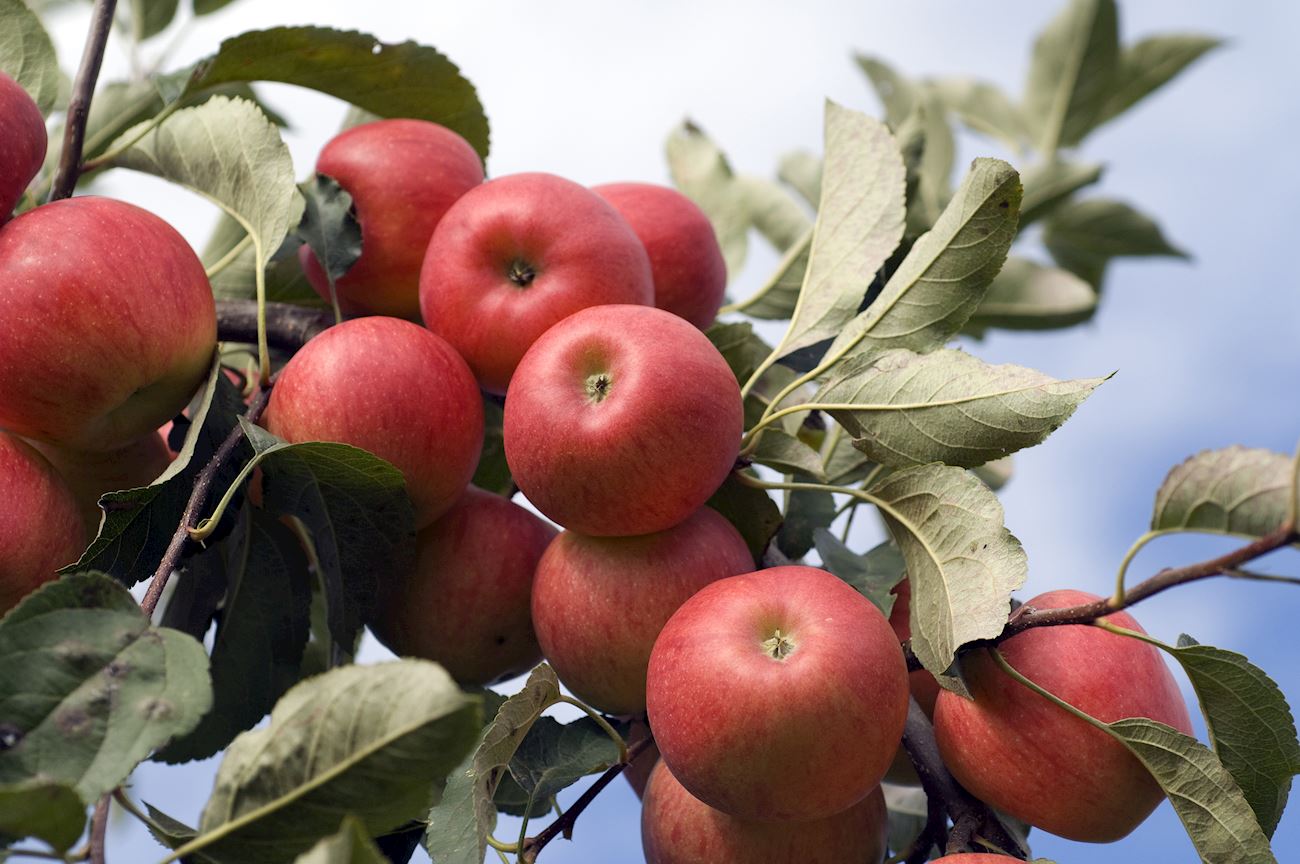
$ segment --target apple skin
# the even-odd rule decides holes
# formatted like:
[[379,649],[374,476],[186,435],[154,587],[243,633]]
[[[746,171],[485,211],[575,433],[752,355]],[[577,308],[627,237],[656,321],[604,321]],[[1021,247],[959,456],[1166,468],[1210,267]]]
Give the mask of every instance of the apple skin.
[[86,546],[86,536],[73,494],[59,474],[39,452],[15,436],[0,431],[0,488],[6,492],[0,499],[0,615],[14,607],[22,598],[45,582],[53,580],[58,569],[77,560]]
[[174,458],[161,432],[153,431],[113,451],[80,451],[34,441],[30,442],[54,467],[66,481],[74,496],[87,537],[97,536],[103,512],[98,505],[99,497],[108,492],[143,487],[152,484],[168,467]]
[[555,326],[533,345],[520,364],[504,408],[504,442],[506,458],[517,486],[543,514],[566,528],[594,536],[626,536],[656,533],[682,522],[706,502],[732,471],[744,425],[739,387],[725,360],[701,332],[677,316],[651,307],[614,305],[584,309]]
[[[905,578],[892,591],[896,598],[889,617],[889,622],[900,642],[905,642],[911,638],[910,616],[911,582]],[[927,717],[933,719],[935,703],[941,688],[932,674],[923,669],[909,671],[909,684],[911,695],[915,698]],[[886,782],[908,785],[919,785],[919,779],[905,749],[901,745],[885,777]]]
[[418,657],[438,662],[462,685],[484,686],[528,671],[543,658],[530,619],[530,597],[536,563],[557,533],[552,526],[514,502],[471,486],[451,510],[417,534],[418,565],[398,583],[380,586],[378,608],[370,627],[380,641],[400,656]]
[[[473,147],[458,134],[436,123],[412,119],[387,119],[363,124],[341,132],[327,143],[317,159],[316,172],[333,178],[351,195],[362,232],[362,255],[335,285],[341,310],[348,316],[382,315],[419,320],[419,272],[434,228],[455,201],[484,181],[483,164]],[[331,296],[327,274],[310,248],[304,245],[298,252],[304,273],[317,292],[326,300]]]
[[465,357],[484,390],[503,395],[519,362],[531,345],[550,327],[580,309],[607,304],[652,304],[655,293],[647,252],[626,221],[599,196],[577,183],[545,173],[522,173],[494,179],[468,192],[451,207],[432,234],[420,276],[420,305],[426,326],[446,339]]
[[29,184],[39,171],[45,158],[48,143],[45,123],[37,105],[23,87],[5,73],[0,72],[0,224],[6,222]]
[[[680,607],[661,631],[651,655],[647,687],[648,716],[662,758],[689,792],[713,807],[744,819],[795,821],[825,818],[853,806],[878,786],[900,742],[908,706],[907,666],[894,634],[882,612],[852,588],[827,572],[804,566],[783,566],[723,579],[703,588]],[[785,639],[785,657],[772,656],[775,638]]]
[[272,391],[263,422],[268,431],[290,442],[329,441],[360,447],[392,463],[403,473],[414,508],[417,530],[447,512],[463,494],[476,468],[483,440],[483,413],[480,393],[465,362],[445,341],[410,321],[376,316],[345,321],[312,338],[283,368]]
[[672,188],[653,184],[628,182],[596,186],[591,189],[611,204],[628,222],[646,249],[650,261],[654,284],[654,306],[682,317],[703,331],[713,323],[724,298],[727,281],[726,264],[710,220],[691,199]]
[[644,797],[641,818],[642,842],[647,864],[820,864],[877,864],[885,857],[887,838],[887,812],[883,794],[878,784],[857,803],[839,813],[820,819],[791,823],[758,822],[741,819],[711,807],[692,796],[661,760],[651,773]]
[[676,526],[654,534],[630,537],[593,537],[569,531],[554,539],[538,565],[532,593],[532,618],[543,653],[566,686],[581,699],[601,711],[617,715],[641,714],[646,706],[646,670],[656,637],[676,609],[699,589],[719,579],[752,571],[755,565],[744,539],[725,517],[705,506]]
[[[939,694],[933,722],[941,755],[955,777],[977,797],[1008,814],[1052,834],[1082,842],[1113,842],[1131,833],[1165,797],[1160,788],[1140,762],[1119,741],[1046,700],[1003,673],[988,653],[981,650],[963,656],[961,669],[975,701],[944,691]],[[1002,643],[1000,651],[1010,665],[1043,688],[1104,723],[1130,717],[1146,717],[1192,735],[1187,706],[1157,647],[1087,625],[1066,625],[1027,630]],[[1061,608],[1100,600],[1095,594],[1059,589],[1034,598],[1026,604],[1041,609]],[[1142,631],[1132,616],[1120,611],[1104,619],[1122,627]]]
[[207,374],[216,346],[215,305],[203,266],[187,242],[167,223],[143,209],[112,199],[87,196],[57,201],[29,210],[0,228],[0,307],[6,327],[0,346],[0,426],[22,436],[84,451],[118,449],[154,430],[181,411]]

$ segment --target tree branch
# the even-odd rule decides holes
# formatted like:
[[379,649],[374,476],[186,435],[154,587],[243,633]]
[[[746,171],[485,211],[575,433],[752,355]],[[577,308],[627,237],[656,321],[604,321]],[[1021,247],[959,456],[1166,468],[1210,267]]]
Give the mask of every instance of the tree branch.
[[74,83],[68,109],[59,164],[48,200],[53,201],[67,198],[72,195],[80,175],[86,124],[93,94],[100,70],[115,11],[116,0],[96,0],[91,15],[91,23],[81,61]]
[[[267,338],[270,348],[292,352],[298,350],[312,338],[335,323],[333,315],[329,310],[312,309],[284,303],[266,303]],[[257,343],[257,303],[253,300],[218,300],[217,305],[218,338],[223,341],[249,343]]]
[[105,864],[105,847],[107,824],[111,793],[106,793],[97,801],[92,817],[89,844],[89,864]]

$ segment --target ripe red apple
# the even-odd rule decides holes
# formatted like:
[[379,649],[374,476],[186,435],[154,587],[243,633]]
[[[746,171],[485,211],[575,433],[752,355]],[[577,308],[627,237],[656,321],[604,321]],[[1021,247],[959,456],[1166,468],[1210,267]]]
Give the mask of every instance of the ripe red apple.
[[[332,138],[323,148],[316,163],[316,172],[334,178],[352,197],[362,234],[362,254],[350,270],[335,283],[340,308],[348,316],[383,315],[419,320],[419,277],[424,255],[435,226],[456,200],[484,181],[483,164],[473,147],[455,132],[433,122],[411,119],[385,119],[353,127]],[[330,294],[328,277],[310,248],[304,245],[299,252],[304,272],[316,291],[328,301]]]
[[504,440],[507,461],[516,484],[539,510],[564,527],[594,536],[628,536],[659,532],[679,523],[701,507],[732,471],[743,427],[743,411],[737,381],[720,354],[702,333],[677,316],[655,308],[623,305],[594,307],[571,315],[536,342],[520,364],[505,405]]
[[150,432],[119,448],[106,452],[77,450],[39,442],[31,442],[66,480],[77,503],[87,537],[96,537],[103,513],[98,505],[99,497],[108,492],[148,486],[167,469],[174,457],[159,431]]
[[[935,732],[942,756],[956,778],[975,795],[1001,811],[1051,833],[1084,842],[1112,842],[1129,834],[1165,798],[1160,788],[1140,762],[1120,742],[1035,693],[1005,674],[984,650],[964,655],[961,669],[975,701],[944,691],[939,694],[934,717]],[[1002,643],[1000,651],[1013,668],[1058,697],[1104,723],[1131,717],[1147,717],[1191,735],[1187,706],[1156,647],[1082,624],[1029,629]],[[1061,608],[1099,600],[1098,596],[1074,590],[1058,590],[1035,597],[1027,604],[1040,609]],[[1136,620],[1122,611],[1105,619],[1121,627],[1142,631]]]
[[829,817],[799,822],[763,822],[744,820],[711,807],[692,796],[661,760],[652,771],[644,797],[641,818],[643,848],[647,864],[820,864],[875,864],[885,857],[887,837],[887,811],[882,791],[878,785],[857,803]]
[[118,449],[154,430],[181,410],[204,379],[216,346],[215,302],[202,265],[187,242],[166,222],[134,205],[99,197],[76,197],[31,209],[0,228],[0,303],[6,328],[0,343],[0,426],[23,436],[83,451]]
[[625,220],[594,192],[568,180],[544,173],[523,173],[492,180],[468,192],[450,208],[433,233],[420,274],[420,305],[426,326],[448,340],[465,357],[484,390],[503,395],[517,364],[531,345],[553,325],[580,309],[605,304],[652,304],[655,295],[647,252]]
[[86,538],[73,494],[53,467],[34,448],[12,435],[0,431],[0,487],[5,493],[0,499],[0,615],[8,611],[26,595],[44,583],[55,578],[58,569],[77,560],[86,545]]
[[630,537],[592,537],[567,530],[552,542],[537,567],[532,596],[532,618],[543,653],[566,686],[579,698],[601,711],[617,715],[638,714],[645,710],[646,672],[652,647],[661,629],[682,603],[707,583],[754,570],[754,561],[740,533],[721,515],[705,506],[679,524],[659,533]]
[[[900,642],[905,642],[910,639],[910,602],[911,594],[910,581],[905,578],[892,591],[896,599],[889,618],[889,622]],[[922,668],[909,673],[909,686],[911,694],[929,718],[933,718],[935,702],[941,688],[932,674]],[[886,782],[910,785],[919,785],[919,779],[905,749],[900,746],[885,777]]]
[[682,785],[708,805],[744,819],[792,821],[822,819],[850,808],[877,787],[899,744],[908,706],[906,665],[893,631],[878,609],[850,586],[825,571],[803,566],[784,566],[727,578],[704,587],[681,606],[664,627],[652,650],[647,683],[648,716],[662,757]]
[[328,441],[356,445],[390,462],[403,473],[419,529],[448,511],[464,492],[477,464],[483,440],[482,399],[467,365],[445,341],[416,324],[393,318],[377,316],[344,321],[315,337],[284,366],[273,390],[263,422],[268,430],[289,442]]
[[45,158],[47,146],[47,134],[44,120],[37,105],[23,87],[5,73],[0,72],[0,225],[7,221],[26,188],[39,171]]
[[380,585],[379,602],[371,627],[380,641],[400,656],[414,656],[438,662],[462,685],[487,685],[527,671],[543,659],[530,619],[530,596],[536,564],[557,531],[524,507],[471,486],[451,510],[417,534],[419,557],[416,569],[396,584]]
[[615,183],[593,187],[594,191],[611,204],[630,224],[648,252],[654,283],[654,306],[682,317],[703,331],[712,324],[723,301],[727,282],[726,264],[711,222],[693,201],[673,188],[645,183]]

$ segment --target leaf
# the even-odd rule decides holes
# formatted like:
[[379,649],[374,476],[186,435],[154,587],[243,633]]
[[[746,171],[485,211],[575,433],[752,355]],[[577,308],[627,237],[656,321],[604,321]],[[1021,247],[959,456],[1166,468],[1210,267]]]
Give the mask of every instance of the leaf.
[[825,482],[820,454],[804,441],[779,429],[766,429],[758,440],[758,447],[750,457],[753,461],[779,471],[784,474],[803,473],[820,482]]
[[898,129],[900,124],[914,111],[919,97],[917,86],[879,59],[865,55],[856,55],[854,59],[861,70],[870,80],[885,110],[886,123],[892,128]]
[[[783,554],[792,559],[801,558],[814,547],[815,530],[828,528],[837,514],[836,504],[830,492],[817,490],[792,490],[785,494],[785,513],[777,537],[777,547]],[[813,479],[796,474],[797,479]]]
[[511,760],[530,729],[546,709],[557,702],[560,696],[559,681],[551,667],[543,663],[532,671],[522,690],[503,702],[495,717],[483,732],[474,751],[449,778],[442,800],[429,813],[424,845],[431,858],[439,864],[482,864],[487,847],[486,838],[495,824],[496,813],[493,803],[493,795]]
[[37,15],[20,0],[0,0],[0,58],[0,71],[11,77],[29,93],[43,116],[49,116],[58,96],[60,75],[56,52],[49,35]]
[[1114,0],[1072,0],[1053,20],[1035,41],[1024,97],[1024,112],[1036,145],[1044,155],[1050,156],[1060,147],[1070,147],[1078,143],[1095,125],[1115,85],[1119,64],[1118,15]]
[[343,821],[337,833],[322,839],[309,850],[294,859],[295,864],[389,864],[389,859],[384,856],[372,840],[361,821],[349,815]]
[[1102,725],[1140,760],[1161,786],[1184,825],[1204,864],[1277,864],[1268,842],[1246,800],[1231,776],[1211,751],[1194,739],[1172,728],[1145,718],[1130,718]]
[[[98,534],[77,563],[64,568],[63,573],[96,570],[105,572],[129,587],[152,575],[177,529],[197,476],[237,422],[237,415],[244,410],[241,394],[222,372],[219,363],[215,358],[206,385],[190,414],[192,421],[182,449],[165,472],[151,485],[140,489],[111,492],[101,497],[100,506],[106,511]],[[213,488],[224,488],[232,483],[240,470],[236,460],[230,460],[214,477]]]
[[[82,834],[86,820],[86,807],[72,786],[43,779],[30,779],[0,786],[0,848],[12,842],[28,837],[34,837],[44,842],[61,855],[67,852]],[[0,860],[5,856],[0,850]]]
[[754,228],[778,250],[783,253],[798,242],[812,228],[812,221],[805,210],[789,191],[775,182],[757,177],[740,177],[736,181],[744,197],[745,205]]
[[955,159],[956,145],[943,100],[935,89],[927,86],[919,90],[915,110],[897,128],[897,137],[909,169],[908,186],[907,235],[919,235],[933,226],[951,197],[950,179]]
[[1179,530],[1202,531],[1256,537],[1267,535],[1281,526],[1288,516],[1293,467],[1291,457],[1270,451],[1234,445],[1223,449],[1202,451],[1172,469],[1158,490],[1151,525],[1153,531]]
[[698,127],[688,121],[671,132],[665,146],[669,169],[675,186],[698,205],[711,222],[724,257],[729,278],[741,272],[747,255],[748,245],[747,235],[751,220],[745,190],[735,180],[734,174],[724,154]]
[[826,154],[821,199],[803,284],[788,330],[779,347],[783,356],[837,334],[856,314],[872,280],[902,238],[905,213],[904,189],[905,169],[896,144],[886,127],[868,116],[827,101],[825,117]]
[[211,654],[211,671],[214,695],[213,708],[192,732],[172,742],[157,758],[171,764],[205,758],[225,748],[237,734],[252,727],[272,709],[277,699],[299,680],[301,660],[308,636],[311,589],[307,560],[292,532],[261,509],[244,508],[239,528],[225,543],[230,547],[229,588]]
[[196,16],[202,16],[210,14],[219,10],[230,4],[234,0],[192,0],[193,11]]
[[1090,284],[1067,270],[1045,266],[1029,260],[1012,256],[1008,258],[1003,268],[993,280],[984,299],[966,324],[966,330],[979,332],[986,328],[997,328],[1013,330],[1043,330],[1070,327],[1090,319],[1095,313],[1098,301],[1097,292]]
[[826,529],[819,528],[814,530],[814,545],[821,559],[823,568],[847,583],[869,600],[887,617],[891,614],[896,598],[892,591],[906,576],[906,567],[902,555],[894,544],[887,541],[859,556]]
[[778,168],[778,178],[795,189],[810,206],[817,207],[820,200],[823,171],[823,160],[806,151],[795,151],[786,154],[781,158]]
[[201,644],[178,631],[154,627],[125,588],[100,573],[77,573],[47,584],[26,598],[0,621],[0,656],[23,661],[0,664],[0,724],[4,729],[5,747],[0,748],[0,784],[11,784],[34,778],[73,786],[83,801],[91,801],[117,787],[151,751],[193,728],[212,703],[207,658]]
[[1170,244],[1154,221],[1123,202],[1108,199],[1095,198],[1068,204],[1057,209],[1045,223],[1043,240],[1055,257],[1059,249],[1094,258],[1105,259],[1122,256],[1165,256],[1188,258],[1188,254]]
[[[298,216],[292,159],[279,131],[253,102],[216,96],[196,107],[178,110],[113,160],[114,164],[152,174],[184,186],[215,203],[238,222],[252,238],[257,266],[264,266],[286,236]],[[143,131],[140,125],[125,132],[114,147],[134,139]]]
[[960,350],[944,349],[926,355],[900,350],[859,358],[841,365],[834,376],[823,385],[811,402],[818,406],[853,406],[826,409],[854,438],[854,444],[875,462],[893,467],[939,462],[970,468],[1040,443],[1058,429],[1105,378],[1060,381],[1033,370],[1009,364],[993,366]]
[[973,468],[972,473],[988,486],[992,491],[997,492],[1009,482],[1013,475],[1014,463],[1012,457],[1005,457]]
[[865,490],[875,501],[888,528],[904,559],[912,590],[910,620],[912,649],[925,668],[940,677],[952,664],[956,648],[972,640],[995,637],[1005,625],[1010,608],[1010,596],[1027,578],[1027,558],[1018,540],[1003,526],[1003,510],[995,494],[969,472],[950,466],[930,465],[894,471]]
[[130,16],[134,40],[138,42],[151,38],[165,30],[175,17],[179,7],[179,0],[130,0],[131,11]]
[[889,849],[908,850],[919,837],[926,824],[928,815],[927,798],[923,789],[916,787],[907,787],[884,784],[882,788],[888,810],[888,839]]
[[479,462],[471,482],[474,486],[496,494],[509,497],[516,491],[505,455],[503,432],[503,405],[488,396],[483,401],[485,438]]
[[856,346],[860,353],[876,353],[896,347],[923,352],[939,347],[959,331],[982,301],[990,283],[1000,269],[1016,232],[1022,190],[1017,172],[1001,160],[976,158],[965,180],[932,229],[920,237],[884,287],[882,293],[839,334],[827,355],[841,357]]
[[795,310],[805,277],[813,233],[811,229],[786,251],[775,270],[753,295],[733,307],[735,311],[742,311],[749,316],[762,319],[781,320],[789,319]]
[[969,79],[949,79],[935,81],[933,85],[945,106],[958,115],[964,124],[973,131],[1000,140],[1014,150],[1019,151],[1028,135],[1025,120],[1019,107],[997,86],[986,82]]
[[1119,70],[1112,88],[1099,113],[1094,125],[1099,125],[1114,118],[1167,83],[1207,52],[1222,45],[1223,41],[1217,38],[1194,34],[1171,34],[1149,37],[1126,47],[1119,58]]
[[299,186],[305,202],[305,207],[296,233],[312,250],[332,283],[345,275],[360,257],[362,250],[362,231],[354,212],[352,196],[332,178],[318,174]]
[[196,65],[175,98],[185,97],[232,82],[273,81],[306,87],[341,99],[381,117],[405,117],[436,122],[463,136],[484,159],[490,150],[488,121],[473,85],[462,76],[457,66],[434,48],[411,42],[385,43],[366,33],[302,26],[252,31],[224,40],[217,53]]
[[744,538],[751,553],[756,560],[762,555],[782,524],[782,513],[767,491],[754,488],[738,481],[733,474],[728,477],[706,504],[728,519]]
[[1224,767],[1237,783],[1266,835],[1272,837],[1286,805],[1293,776],[1300,773],[1300,747],[1295,724],[1284,694],[1264,672],[1237,653],[1198,643],[1183,635],[1176,647],[1156,643],[1181,663],[1197,693],[1213,747]]
[[1069,162],[1058,159],[1053,159],[1032,167],[1024,176],[1024,197],[1021,210],[1020,229],[1046,216],[1071,197],[1076,192],[1099,181],[1104,169],[1104,165]]
[[161,625],[179,630],[201,642],[205,640],[225,596],[228,582],[226,555],[227,542],[209,545],[206,549],[186,559],[182,568],[172,576],[170,583],[171,589],[167,598],[160,621]]
[[[563,725],[550,717],[544,717],[535,722],[509,762],[510,773],[533,801],[544,801],[586,776],[604,771],[620,761],[619,746],[588,716]],[[615,730],[626,736],[627,725],[622,723],[622,728]]]
[[380,833],[425,813],[439,783],[471,747],[479,726],[479,700],[461,693],[442,667],[425,661],[407,659],[377,665],[340,667],[294,686],[277,704],[267,727],[241,734],[229,747],[217,773],[213,792],[203,811],[198,837],[187,845],[217,859],[231,858],[249,864],[276,864],[302,852],[335,829],[346,814],[358,818],[370,834]]

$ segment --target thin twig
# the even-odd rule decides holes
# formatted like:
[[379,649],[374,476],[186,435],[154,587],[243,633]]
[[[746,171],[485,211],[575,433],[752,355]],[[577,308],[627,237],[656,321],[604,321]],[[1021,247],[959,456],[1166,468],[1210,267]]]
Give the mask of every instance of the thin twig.
[[[335,323],[332,313],[328,310],[311,309],[289,304],[267,302],[266,307],[267,337],[270,348],[292,352],[298,350],[312,338]],[[217,304],[218,337],[221,341],[247,343],[255,343],[257,339],[257,303],[253,300],[219,300]]]
[[105,864],[105,843],[111,793],[106,793],[97,801],[93,814],[91,823],[89,847],[89,858],[90,864]]
[[91,24],[69,104],[59,165],[49,196],[50,201],[65,199],[72,195],[79,177],[86,127],[92,98],[100,70],[115,11],[116,0],[96,0],[91,15]]

